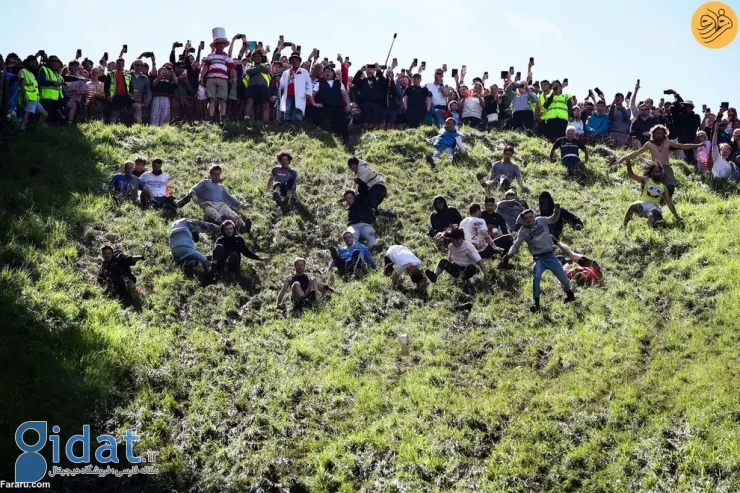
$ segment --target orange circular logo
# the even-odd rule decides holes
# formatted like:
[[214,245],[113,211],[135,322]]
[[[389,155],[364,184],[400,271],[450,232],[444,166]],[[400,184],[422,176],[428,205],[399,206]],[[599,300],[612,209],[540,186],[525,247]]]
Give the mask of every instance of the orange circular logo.
[[698,8],[695,12],[692,19],[692,31],[695,38],[699,43],[708,48],[715,49],[723,48],[733,41],[738,31],[738,19],[733,9],[727,5],[721,2],[708,2]]

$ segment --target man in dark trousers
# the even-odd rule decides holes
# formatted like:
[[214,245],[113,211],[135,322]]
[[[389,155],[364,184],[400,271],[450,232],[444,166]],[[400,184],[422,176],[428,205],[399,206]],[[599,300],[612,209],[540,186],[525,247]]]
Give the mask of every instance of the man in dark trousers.
[[349,136],[348,123],[346,114],[350,109],[350,100],[346,89],[340,80],[336,80],[336,75],[335,70],[328,65],[323,68],[323,78],[316,82],[313,88],[313,94],[316,108],[319,108],[317,122],[323,126],[328,121],[332,132],[341,136],[344,143],[349,143]]
[[347,231],[352,232],[356,241],[364,241],[370,252],[374,252],[376,245],[376,235],[372,225],[375,221],[375,217],[367,202],[367,198],[361,195],[357,195],[354,190],[349,189],[344,192],[342,200],[348,205],[348,226]]
[[129,302],[134,301],[136,294],[136,276],[131,272],[131,267],[145,258],[141,256],[130,256],[125,254],[119,250],[114,250],[110,245],[106,245],[101,248],[103,263],[100,268],[98,276],[98,282],[105,288],[108,295],[120,301]]
[[424,123],[426,116],[431,106],[431,95],[427,87],[420,85],[422,76],[418,73],[413,75],[412,80],[412,84],[405,89],[403,95],[403,108],[406,114],[406,120],[408,127],[415,128]]
[[246,245],[243,238],[236,233],[236,227],[234,221],[227,220],[222,223],[220,228],[221,236],[216,241],[212,256],[213,260],[213,266],[212,275],[214,278],[219,274],[225,270],[240,275],[241,257],[243,255],[248,258],[259,261],[266,261],[269,259],[260,257],[249,249]]
[[365,72],[365,78],[362,77],[362,70],[358,71],[354,77],[353,82],[357,92],[357,101],[360,107],[362,123],[366,123],[377,124],[382,123],[385,107],[387,82],[382,72],[377,64],[367,65]]
[[[675,102],[671,107],[671,113],[674,125],[675,135],[670,136],[675,139],[681,144],[692,144],[696,142],[696,133],[701,123],[701,119],[699,115],[694,112],[694,105],[692,101],[688,100],[684,101],[676,91],[670,89],[665,92],[674,96]],[[686,161],[695,164],[694,153],[693,149],[684,149]]]
[[444,197],[440,195],[435,197],[432,204],[434,211],[430,217],[430,221],[431,227],[428,236],[434,239],[440,246],[446,246],[449,242],[450,238],[449,234],[453,228],[462,222],[462,217],[457,208],[449,207]]

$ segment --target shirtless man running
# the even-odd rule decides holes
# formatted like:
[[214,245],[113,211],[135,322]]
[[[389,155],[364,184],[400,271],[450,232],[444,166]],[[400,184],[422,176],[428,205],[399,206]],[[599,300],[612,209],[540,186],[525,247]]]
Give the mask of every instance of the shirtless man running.
[[667,187],[669,195],[672,196],[675,189],[675,180],[673,170],[669,163],[670,154],[673,149],[686,150],[696,149],[703,144],[681,144],[676,141],[670,140],[666,138],[668,132],[666,127],[662,125],[655,125],[650,131],[651,139],[643,145],[640,149],[629,154],[619,159],[616,163],[617,165],[623,162],[632,160],[645,152],[650,151],[652,163],[657,164],[661,164],[663,168],[663,182]]

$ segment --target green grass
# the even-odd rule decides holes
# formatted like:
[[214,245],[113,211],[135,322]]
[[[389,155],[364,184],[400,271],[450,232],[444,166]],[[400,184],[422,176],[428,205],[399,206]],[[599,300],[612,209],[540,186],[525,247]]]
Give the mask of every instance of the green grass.
[[[443,276],[427,300],[393,289],[381,272],[346,282],[326,273],[329,245],[338,242],[347,214],[334,202],[352,180],[346,168],[347,152],[326,134],[210,126],[153,128],[92,125],[40,130],[6,143],[0,154],[4,172],[0,185],[0,368],[0,479],[10,480],[18,451],[12,442],[16,426],[30,418],[61,425],[64,437],[91,423],[95,433],[134,429],[142,436],[137,451],[159,450],[160,476],[133,480],[63,480],[56,486],[69,491],[619,491],[737,491],[740,487],[740,281],[738,197],[731,187],[706,183],[683,163],[674,162],[679,187],[675,199],[684,224],[669,220],[653,231],[640,219],[621,229],[622,212],[638,196],[637,185],[610,164],[611,150],[595,148],[587,187],[563,179],[563,167],[545,161],[549,150],[543,141],[509,133],[467,139],[470,154],[454,164],[444,159],[434,170],[426,162],[432,130],[370,132],[363,136],[355,152],[386,177],[390,194],[385,205],[399,212],[398,220],[383,220],[377,229],[380,241],[409,245],[430,268],[440,257],[426,236],[432,198],[440,193],[462,211],[485,195],[475,178],[508,143],[516,146],[531,206],[542,188],[587,222],[583,231],[564,230],[565,242],[599,260],[606,272],[601,286],[577,289],[578,303],[564,306],[555,278],[545,275],[542,314],[530,315],[531,274],[526,250],[516,258],[517,268],[478,281],[472,312],[455,312],[461,289]],[[183,276],[169,257],[167,235],[170,218],[129,205],[117,209],[103,191],[109,176],[135,155],[163,156],[177,196],[205,175],[210,164],[221,163],[229,190],[247,204],[260,253],[271,258],[264,264],[247,261],[242,271],[254,282],[248,291],[229,281],[206,287]],[[144,308],[139,314],[105,298],[95,283],[101,245],[108,242],[150,258],[136,267]],[[282,314],[273,307],[277,289],[298,254],[338,292],[314,312]],[[276,151],[291,150],[306,213],[282,216],[264,189]],[[410,334],[411,356],[400,357],[399,333]],[[181,213],[200,219],[200,210],[191,203]]]

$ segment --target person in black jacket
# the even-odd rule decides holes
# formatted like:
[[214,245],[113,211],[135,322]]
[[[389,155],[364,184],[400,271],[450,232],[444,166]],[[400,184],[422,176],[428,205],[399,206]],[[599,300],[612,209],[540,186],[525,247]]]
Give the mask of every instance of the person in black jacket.
[[358,71],[353,79],[353,83],[356,88],[356,100],[360,106],[362,123],[371,123],[375,124],[382,123],[385,109],[387,82],[382,72],[377,64],[366,66],[365,78],[362,77],[362,70]]
[[453,228],[460,224],[462,217],[460,213],[456,208],[448,206],[444,197],[440,195],[434,198],[432,204],[434,211],[430,217],[431,228],[427,235],[443,246],[449,243],[449,234]]
[[119,250],[115,250],[109,245],[104,245],[101,249],[103,259],[103,263],[100,268],[98,276],[98,282],[105,288],[108,295],[118,300],[127,302],[132,301],[136,295],[136,278],[130,268],[145,257],[139,256],[130,256],[125,254]]
[[348,205],[348,226],[347,231],[352,232],[356,241],[365,242],[370,251],[374,252],[376,245],[376,235],[372,225],[375,220],[375,216],[367,201],[367,197],[362,195],[357,195],[354,190],[349,189],[344,192],[342,200]]
[[[675,131],[675,135],[670,135],[682,144],[694,144],[696,137],[696,133],[701,124],[701,119],[699,115],[694,112],[694,105],[692,101],[688,100],[684,101],[681,97],[675,90],[669,89],[666,93],[673,94],[675,99],[674,103],[671,107],[671,115]],[[684,150],[686,161],[695,164],[694,154],[693,150]]]
[[220,273],[225,270],[239,275],[241,260],[241,255],[254,260],[261,261],[269,260],[266,258],[261,258],[247,247],[242,237],[236,234],[236,228],[234,222],[230,220],[226,220],[221,225],[220,230],[222,236],[217,239],[215,245],[212,255],[213,259],[212,274]]
[[323,77],[314,85],[313,92],[316,110],[316,121],[319,126],[325,126],[329,121],[329,127],[333,133],[341,136],[345,144],[349,144],[349,136],[348,123],[346,114],[350,109],[350,101],[346,89],[340,80],[336,80],[336,73],[332,66],[328,65],[323,68]]
[[[583,221],[574,214],[566,209],[561,207],[558,221],[548,225],[551,235],[556,238],[559,238],[562,232],[564,224],[567,223],[576,230],[581,230],[583,227]],[[551,194],[547,191],[542,191],[539,196],[539,216],[548,217],[552,216],[555,208],[555,204]]]

